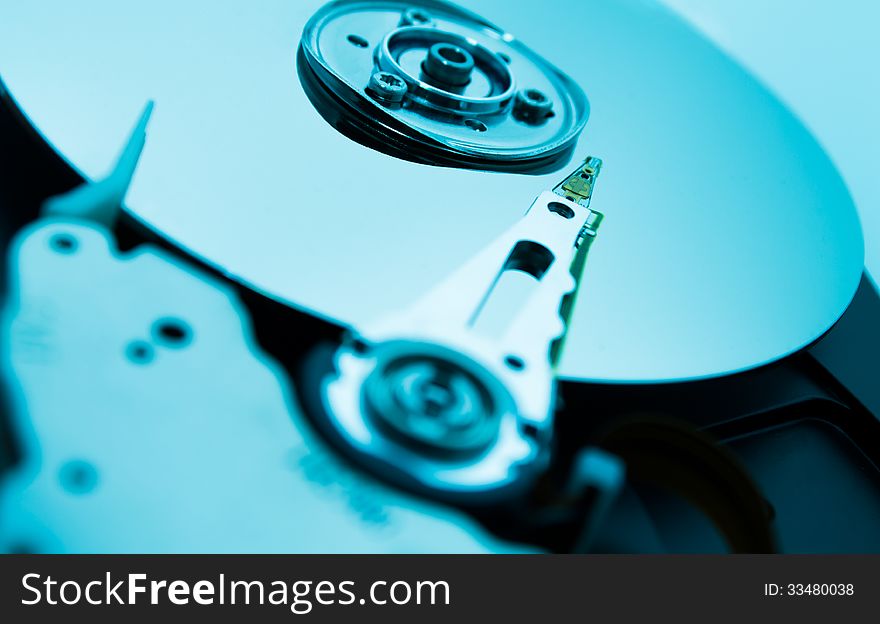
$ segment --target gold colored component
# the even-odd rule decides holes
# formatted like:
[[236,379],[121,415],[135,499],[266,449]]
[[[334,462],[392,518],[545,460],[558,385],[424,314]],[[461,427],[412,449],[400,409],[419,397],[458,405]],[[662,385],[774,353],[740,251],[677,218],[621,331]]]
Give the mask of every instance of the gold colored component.
[[593,157],[587,157],[581,166],[564,179],[562,182],[553,189],[554,193],[578,204],[585,207],[589,207],[590,201],[595,180],[601,169],[602,163],[601,159]]

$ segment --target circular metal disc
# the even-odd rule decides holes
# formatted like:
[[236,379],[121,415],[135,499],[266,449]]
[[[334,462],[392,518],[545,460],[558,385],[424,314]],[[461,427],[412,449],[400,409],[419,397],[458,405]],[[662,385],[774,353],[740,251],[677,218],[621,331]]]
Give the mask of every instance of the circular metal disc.
[[[346,118],[346,124],[360,127],[374,148],[413,160],[483,169],[498,169],[527,172],[556,170],[567,162],[588,115],[588,102],[581,88],[525,45],[478,17],[455,6],[427,0],[414,4],[401,0],[390,0],[380,3],[357,0],[337,0],[315,14],[306,26],[302,38],[303,61],[300,70],[308,94],[329,120],[338,115]],[[405,84],[406,99],[399,105],[399,92],[393,92],[393,103],[370,81],[375,72],[387,72]],[[538,93],[547,109],[540,114],[528,115],[515,105],[517,94]],[[413,24],[410,16],[414,13],[428,22]],[[442,56],[442,50],[459,57],[455,62]]]
[[[438,168],[395,159],[360,145],[339,134],[316,113],[297,80],[295,56],[304,25],[321,3],[299,0],[120,3],[113,0],[8,2],[0,12],[0,73],[14,99],[47,140],[89,177],[103,175],[147,99],[157,100],[147,144],[128,202],[130,211],[163,234],[257,288],[331,318],[358,325],[405,304],[463,262],[518,218],[540,192],[556,184],[559,175],[517,176]],[[562,375],[587,380],[652,382],[720,375],[770,362],[812,342],[839,318],[855,291],[862,267],[863,245],[854,205],[827,156],[794,117],[749,75],[675,17],[654,6],[629,1],[575,0],[552,4],[478,0],[466,6],[509,30],[580,84],[591,101],[591,118],[576,151],[601,157],[605,163],[592,204],[607,216],[591,253],[561,368]]]

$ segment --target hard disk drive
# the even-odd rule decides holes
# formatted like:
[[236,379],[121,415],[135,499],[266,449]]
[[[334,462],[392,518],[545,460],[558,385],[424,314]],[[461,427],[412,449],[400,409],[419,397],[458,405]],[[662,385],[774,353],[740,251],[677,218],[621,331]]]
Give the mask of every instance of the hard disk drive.
[[63,2],[38,0],[0,8],[0,200],[3,210],[3,393],[0,499],[0,549],[9,552],[853,552],[880,551],[880,397],[875,384],[880,341],[880,297],[864,266],[864,243],[856,207],[831,159],[798,119],[755,78],[670,11],[644,0],[532,2],[423,0]]

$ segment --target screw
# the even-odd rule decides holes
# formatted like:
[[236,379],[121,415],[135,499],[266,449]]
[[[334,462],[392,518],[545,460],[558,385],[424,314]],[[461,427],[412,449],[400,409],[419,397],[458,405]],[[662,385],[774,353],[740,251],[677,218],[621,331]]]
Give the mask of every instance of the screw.
[[407,91],[407,86],[403,79],[395,74],[382,71],[372,73],[367,89],[368,93],[381,102],[385,104],[391,104],[400,103],[403,99]]
[[552,114],[553,103],[551,99],[541,91],[537,89],[530,88],[521,90],[517,92],[514,100],[514,114],[519,118],[530,123],[539,123],[548,117]]

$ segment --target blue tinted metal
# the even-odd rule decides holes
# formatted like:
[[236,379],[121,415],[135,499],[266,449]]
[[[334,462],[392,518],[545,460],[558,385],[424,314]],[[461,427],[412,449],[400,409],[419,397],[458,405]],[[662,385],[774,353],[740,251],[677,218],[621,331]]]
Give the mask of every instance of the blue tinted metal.
[[[45,218],[22,232],[9,256],[13,279],[2,325],[2,371],[16,388],[14,426],[23,439],[23,461],[5,480],[0,495],[0,552],[22,547],[40,552],[507,552],[511,547],[492,538],[463,514],[394,491],[348,467],[311,432],[298,408],[289,399],[285,378],[255,345],[244,308],[226,286],[147,245],[125,256],[116,252],[106,230],[84,222]],[[52,245],[59,236],[76,243],[73,247]],[[161,331],[169,327],[187,328],[181,333]]]
[[[36,1],[4,7],[0,28],[0,75],[34,124],[69,160],[91,177],[100,175],[146,99],[157,100],[151,135],[129,197],[129,208],[146,222],[241,279],[315,312],[358,325],[404,305],[467,259],[520,216],[521,207],[556,179],[432,168],[389,158],[341,136],[316,113],[297,82],[294,57],[302,28],[321,3],[280,0],[252,4],[226,1],[124,3],[102,0],[75,3]],[[601,241],[593,248],[560,371],[565,376],[596,380],[648,382],[718,375],[767,363],[815,340],[838,318],[855,292],[863,262],[862,238],[852,201],[828,158],[802,125],[756,81],[674,16],[652,4],[630,0],[516,4],[495,0],[478,0],[465,5],[507,29],[578,81],[592,102],[591,118],[576,153],[601,155],[606,165],[593,205],[606,215]]]

